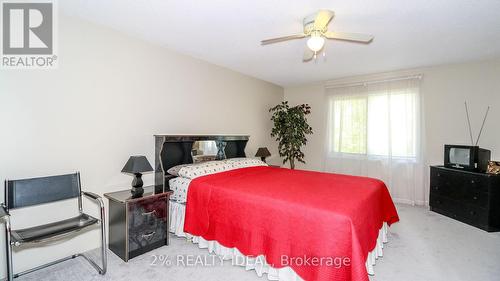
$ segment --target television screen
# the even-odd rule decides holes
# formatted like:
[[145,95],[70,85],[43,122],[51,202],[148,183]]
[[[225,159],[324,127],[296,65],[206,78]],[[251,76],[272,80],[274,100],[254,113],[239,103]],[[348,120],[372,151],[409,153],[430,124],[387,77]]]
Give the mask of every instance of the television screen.
[[450,163],[461,165],[469,165],[470,163],[470,154],[471,150],[467,148],[450,148],[449,155],[449,159]]

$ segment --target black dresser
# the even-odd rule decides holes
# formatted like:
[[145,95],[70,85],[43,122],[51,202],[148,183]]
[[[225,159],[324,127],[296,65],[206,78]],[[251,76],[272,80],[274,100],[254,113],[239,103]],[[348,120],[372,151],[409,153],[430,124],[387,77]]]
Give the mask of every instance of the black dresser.
[[483,173],[466,171],[448,168],[441,166],[431,166],[430,175],[430,198],[429,202],[431,211],[436,212],[490,232],[496,231],[500,231],[500,176]]
[[154,186],[144,187],[144,195],[138,198],[132,198],[130,189],[121,191],[103,194],[109,200],[109,249],[125,261],[147,252],[151,250],[168,244],[168,215],[170,191],[155,193]]

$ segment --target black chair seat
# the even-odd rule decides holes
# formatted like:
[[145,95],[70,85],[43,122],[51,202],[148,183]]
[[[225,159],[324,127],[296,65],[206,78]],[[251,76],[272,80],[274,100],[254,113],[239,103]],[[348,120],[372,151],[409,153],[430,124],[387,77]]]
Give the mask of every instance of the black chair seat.
[[60,235],[65,234],[76,231],[97,223],[98,219],[95,218],[86,214],[80,214],[79,216],[56,222],[29,228],[22,229],[18,230],[12,230],[12,237],[13,242],[24,243],[39,241],[52,238]]

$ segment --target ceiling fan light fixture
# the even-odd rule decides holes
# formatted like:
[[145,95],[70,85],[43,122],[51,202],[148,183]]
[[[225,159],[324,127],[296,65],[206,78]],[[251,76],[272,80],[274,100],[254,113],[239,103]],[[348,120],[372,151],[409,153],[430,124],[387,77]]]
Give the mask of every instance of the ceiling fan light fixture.
[[260,41],[262,45],[266,45],[291,40],[307,38],[306,45],[302,59],[303,62],[308,62],[313,59],[316,61],[319,52],[321,56],[321,50],[325,61],[326,59],[326,54],[324,51],[326,39],[338,40],[368,44],[372,42],[374,37],[372,35],[364,34],[329,31],[328,26],[331,22],[335,14],[333,11],[323,9],[303,19],[303,32],[297,34],[275,38]]
[[321,50],[323,47],[325,43],[325,38],[320,35],[313,35],[308,39],[307,44],[308,48],[312,50],[313,52],[317,52]]

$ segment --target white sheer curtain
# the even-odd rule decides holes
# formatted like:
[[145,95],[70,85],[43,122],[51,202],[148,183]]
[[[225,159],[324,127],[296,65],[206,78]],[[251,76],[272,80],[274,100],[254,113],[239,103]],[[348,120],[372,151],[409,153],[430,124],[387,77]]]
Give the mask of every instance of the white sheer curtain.
[[378,178],[386,183],[395,202],[399,202],[411,204],[425,204],[424,165],[423,150],[421,97],[419,91],[419,78],[406,78],[391,81],[379,82],[356,86],[335,87],[326,89],[328,103],[327,130],[327,151],[325,162],[325,171]]

